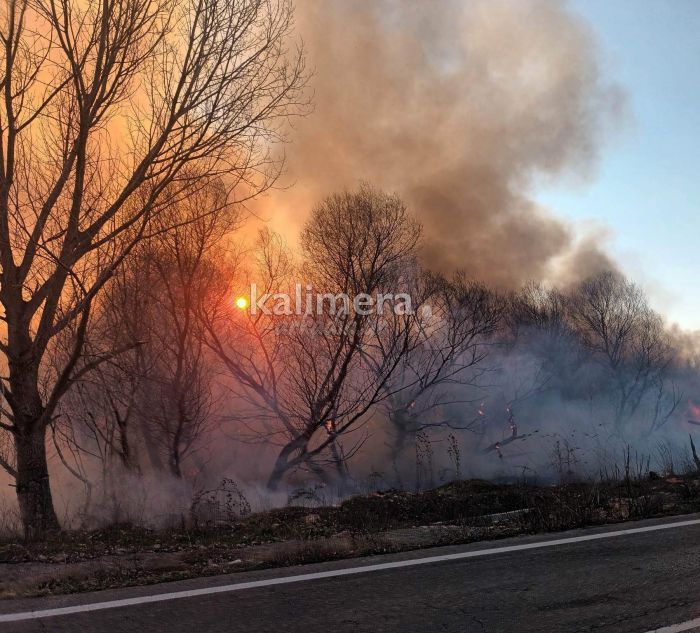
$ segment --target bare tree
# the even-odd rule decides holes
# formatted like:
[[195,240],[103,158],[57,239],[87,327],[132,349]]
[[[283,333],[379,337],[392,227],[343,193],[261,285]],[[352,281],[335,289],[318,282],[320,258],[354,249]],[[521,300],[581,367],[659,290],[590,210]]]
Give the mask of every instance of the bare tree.
[[529,282],[522,287],[518,292],[511,294],[505,314],[507,324],[510,330],[511,340],[516,343],[521,332],[528,336],[534,331],[548,334],[546,343],[559,347],[559,341],[571,339],[574,335],[572,331],[567,296],[556,288],[549,287],[541,283]]
[[[176,227],[164,235],[157,245],[151,245],[148,254],[151,272],[150,279],[142,278],[139,283],[148,283],[150,289],[147,354],[151,361],[144,385],[141,408],[142,423],[151,430],[164,450],[170,472],[178,478],[183,476],[183,461],[200,447],[205,431],[211,425],[214,401],[212,393],[213,372],[202,338],[198,333],[197,315],[199,302],[205,300],[206,277],[213,260],[222,254],[221,243],[225,236],[235,229],[238,218],[227,212],[226,191],[221,187],[212,187],[203,195],[196,195],[174,207],[165,219],[168,224]],[[196,209],[207,208],[208,214],[194,222],[187,223],[183,220],[196,214]]]
[[[236,228],[238,216],[229,212],[225,187],[215,184],[195,193],[163,213],[156,221],[172,228],[163,232],[159,240],[144,242],[121,267],[98,301],[96,314],[87,336],[86,349],[132,347],[130,351],[105,363],[73,385],[61,407],[69,421],[81,428],[86,444],[76,447],[99,458],[107,475],[116,458],[123,470],[137,472],[145,465],[159,469],[166,465],[171,474],[178,478],[183,476],[183,461],[203,444],[205,432],[212,422],[212,368],[198,333],[196,320],[197,304],[203,297],[204,276],[212,259],[218,259],[224,237]],[[135,446],[142,440],[147,450],[138,456]],[[198,218],[196,209],[206,209],[207,213]]]
[[[437,274],[423,275],[423,295],[422,303],[429,309],[430,317],[421,319],[416,330],[416,339],[386,389],[391,394],[384,403],[393,436],[391,447],[392,462],[396,463],[406,446],[408,440],[418,433],[437,428],[459,430],[470,429],[474,421],[465,415],[467,400],[467,387],[476,387],[483,370],[482,363],[487,356],[490,338],[498,329],[502,315],[502,301],[483,285],[469,280],[461,273],[456,273],[450,280]],[[456,406],[460,414],[453,414]]]
[[530,282],[518,291],[509,296],[504,316],[505,327],[501,333],[503,373],[506,377],[503,396],[507,406],[511,409],[519,404],[552,390],[557,390],[566,395],[573,389],[578,391],[582,383],[578,373],[585,364],[590,361],[591,352],[580,340],[572,322],[569,297],[558,289],[539,283]]
[[[613,431],[623,437],[626,427],[638,412],[643,402],[650,398],[654,400],[652,419],[649,423],[649,431],[656,430],[673,414],[681,398],[673,385],[668,389],[668,369],[672,359],[672,349],[661,319],[648,305],[643,293],[635,284],[612,272],[606,272],[584,281],[571,294],[571,315],[578,334],[604,369],[604,379],[613,389]],[[600,385],[601,391],[606,391],[605,385]]]
[[[140,466],[137,447],[139,443],[137,426],[138,404],[144,380],[149,370],[145,347],[147,340],[146,317],[150,309],[151,289],[147,279],[139,280],[133,271],[141,269],[141,257],[133,255],[117,269],[97,299],[83,347],[83,355],[97,357],[101,355],[110,357],[74,382],[58,404],[55,424],[69,442],[73,440],[75,450],[92,456],[100,461],[104,482],[116,460],[125,471],[138,471]],[[56,366],[61,367],[72,350],[74,328],[68,328],[61,333],[51,351]],[[112,357],[110,350],[128,350]]]
[[[12,434],[15,447],[17,496],[26,533],[30,537],[58,527],[51,494],[44,436],[60,399],[73,381],[106,360],[104,355],[84,359],[82,351],[93,302],[116,269],[138,243],[163,229],[153,221],[173,202],[187,197],[210,178],[226,174],[230,189],[240,197],[254,195],[273,181],[279,167],[270,158],[268,142],[278,140],[281,121],[299,108],[304,77],[303,54],[284,48],[293,23],[289,0],[9,0],[0,10],[0,225],[0,297],[6,329],[0,348],[7,360],[8,376],[4,378],[5,430]],[[73,323],[77,323],[71,354],[50,378],[44,378],[46,353],[55,337]]]
[[[413,266],[420,228],[408,215],[400,199],[364,186],[358,191],[330,196],[316,207],[302,234],[304,286],[308,283],[311,310],[295,315],[281,309],[272,314],[239,314],[237,319],[231,316],[230,301],[206,302],[210,311],[204,318],[208,343],[235,381],[243,398],[257,411],[267,439],[281,446],[267,485],[274,490],[286,474],[297,468],[306,468],[325,480],[330,464],[342,475],[345,461],[362,442],[345,452],[339,445],[340,439],[360,426],[387,395],[386,387],[411,342],[415,319],[409,314],[399,322],[386,317],[393,307],[385,306],[383,310],[354,310],[355,298],[397,292],[403,271]],[[288,258],[267,235],[261,246],[260,286],[273,288],[275,292],[294,291],[284,284],[293,269]],[[375,356],[381,347],[382,358]]]

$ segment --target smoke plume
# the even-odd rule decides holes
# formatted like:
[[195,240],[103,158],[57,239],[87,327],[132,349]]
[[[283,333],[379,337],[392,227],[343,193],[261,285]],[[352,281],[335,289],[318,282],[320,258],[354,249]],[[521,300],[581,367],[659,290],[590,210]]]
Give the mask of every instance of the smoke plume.
[[313,68],[314,112],[295,126],[287,152],[286,189],[271,194],[263,203],[261,213],[288,231],[297,229],[314,203],[332,191],[356,186],[360,179],[401,194],[425,227],[426,239],[423,255],[426,265],[443,271],[460,267],[473,276],[500,287],[513,287],[529,279],[572,280],[612,266],[606,254],[590,239],[578,239],[570,227],[533,201],[532,190],[537,183],[560,178],[585,179],[592,175],[603,137],[620,115],[624,101],[618,88],[605,82],[595,41],[586,24],[562,3],[545,0],[489,0],[429,2],[385,0],[305,0],[298,3],[296,20]]

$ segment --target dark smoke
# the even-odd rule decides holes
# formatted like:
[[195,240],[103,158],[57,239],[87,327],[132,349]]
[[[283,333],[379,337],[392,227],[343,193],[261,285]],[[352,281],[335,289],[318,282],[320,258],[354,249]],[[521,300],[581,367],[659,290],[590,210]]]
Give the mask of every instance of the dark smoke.
[[513,287],[529,279],[569,279],[572,269],[578,278],[612,266],[608,256],[589,240],[581,245],[570,227],[534,202],[531,191],[536,183],[559,178],[587,179],[593,172],[603,137],[620,115],[623,100],[619,89],[603,79],[596,44],[586,24],[561,3],[547,0],[446,2],[377,0],[306,0],[298,2],[298,29],[314,66],[315,112],[295,126],[287,152],[289,189],[276,193],[264,203],[263,215],[293,230],[301,224],[313,203],[327,194],[365,180],[403,196],[425,227],[424,261],[439,270],[461,268],[474,277],[501,287]]
[[[461,267],[469,275],[499,288],[516,288],[532,278],[566,285],[614,265],[593,236],[582,236],[535,201],[533,191],[538,184],[560,179],[584,181],[593,175],[604,138],[623,116],[624,99],[619,88],[605,78],[596,42],[587,25],[561,1],[538,0],[297,0],[297,25],[315,72],[313,82],[315,111],[295,124],[287,150],[287,172],[281,184],[287,186],[259,202],[257,211],[285,234],[295,235],[315,203],[334,191],[355,187],[361,179],[401,195],[423,224],[426,235],[423,257],[429,267],[444,270]],[[550,425],[560,432],[591,422],[583,407],[557,395],[530,412],[518,406],[517,413],[522,433],[552,432]],[[261,481],[268,464],[246,444],[234,454],[230,444],[218,443],[211,463],[218,473]],[[164,478],[161,486],[149,481],[150,497],[132,500],[136,515],[142,507],[159,508],[189,497]],[[480,457],[471,474],[494,474],[511,457],[507,451],[502,461],[494,452]],[[507,379],[519,385],[532,362],[525,354],[506,368]],[[75,496],[65,473],[55,486],[63,491],[61,501]],[[508,432],[503,406],[494,417],[495,433]],[[544,441],[534,449],[533,466],[542,461]],[[687,348],[697,349],[696,340],[676,332]],[[518,467],[527,461],[518,454],[512,458]],[[227,472],[222,464],[235,464],[235,472]],[[55,458],[51,466],[56,473],[61,467]],[[155,503],[152,494],[169,502]]]

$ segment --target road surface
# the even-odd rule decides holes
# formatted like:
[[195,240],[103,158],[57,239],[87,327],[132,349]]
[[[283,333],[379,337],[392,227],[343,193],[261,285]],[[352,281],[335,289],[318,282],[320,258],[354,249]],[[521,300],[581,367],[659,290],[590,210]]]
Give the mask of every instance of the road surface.
[[590,631],[612,633],[700,631],[700,515],[670,520],[655,520],[546,536],[530,537],[286,569],[242,574],[75,596],[0,602],[0,632],[65,631],[87,633],[145,632],[346,633],[420,632],[499,633],[561,633]]

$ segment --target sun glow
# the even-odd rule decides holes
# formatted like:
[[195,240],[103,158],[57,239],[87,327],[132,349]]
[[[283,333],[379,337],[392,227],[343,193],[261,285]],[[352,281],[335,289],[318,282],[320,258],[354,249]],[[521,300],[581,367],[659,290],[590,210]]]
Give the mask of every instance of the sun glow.
[[243,296],[236,298],[235,303],[235,304],[239,309],[244,310],[248,308],[249,306],[249,302],[247,298]]

